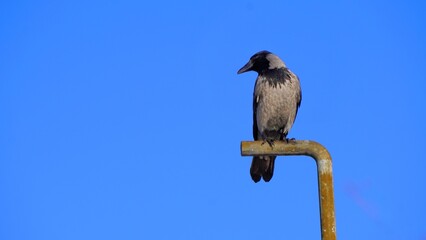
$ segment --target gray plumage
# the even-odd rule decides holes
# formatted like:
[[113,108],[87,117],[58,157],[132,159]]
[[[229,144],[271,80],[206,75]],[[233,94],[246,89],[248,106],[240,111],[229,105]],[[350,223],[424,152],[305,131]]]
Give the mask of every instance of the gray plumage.
[[[294,123],[302,98],[300,84],[298,77],[287,68],[285,64],[279,57],[268,51],[261,51],[252,56],[247,64],[238,71],[238,74],[250,71],[254,71],[258,73],[253,94],[253,136],[255,140],[262,140],[267,143],[272,147],[275,140],[284,140],[288,141],[287,135]],[[254,182],[258,182],[262,177],[265,182],[269,182],[273,175],[275,159],[275,156],[259,156],[253,158],[250,173]]]

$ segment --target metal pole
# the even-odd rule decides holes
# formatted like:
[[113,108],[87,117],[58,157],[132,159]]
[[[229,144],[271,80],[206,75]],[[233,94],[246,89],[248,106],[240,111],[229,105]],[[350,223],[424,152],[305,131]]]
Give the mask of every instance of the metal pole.
[[306,155],[314,158],[317,164],[320,210],[321,224],[321,232],[322,240],[336,240],[336,230],[335,215],[334,200],[331,157],[327,149],[317,142],[304,140],[292,140],[288,142],[282,141],[275,141],[272,149],[268,144],[262,144],[262,141],[241,141],[241,156],[248,156],[271,155]]

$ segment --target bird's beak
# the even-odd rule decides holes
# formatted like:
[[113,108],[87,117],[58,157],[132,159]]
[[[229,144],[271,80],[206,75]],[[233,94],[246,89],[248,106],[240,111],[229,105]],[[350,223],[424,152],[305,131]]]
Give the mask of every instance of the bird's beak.
[[253,65],[251,61],[250,61],[242,67],[237,73],[238,74],[239,74],[252,70],[251,67],[252,69]]

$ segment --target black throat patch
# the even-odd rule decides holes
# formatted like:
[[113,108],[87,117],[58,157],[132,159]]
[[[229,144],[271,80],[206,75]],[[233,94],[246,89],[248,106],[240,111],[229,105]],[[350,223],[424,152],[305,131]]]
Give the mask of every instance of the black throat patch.
[[264,79],[268,82],[269,86],[276,88],[278,86],[282,86],[280,85],[285,84],[286,81],[291,81],[291,75],[289,70],[287,69],[289,68],[278,68],[276,69],[267,69],[260,74],[260,75],[264,77]]

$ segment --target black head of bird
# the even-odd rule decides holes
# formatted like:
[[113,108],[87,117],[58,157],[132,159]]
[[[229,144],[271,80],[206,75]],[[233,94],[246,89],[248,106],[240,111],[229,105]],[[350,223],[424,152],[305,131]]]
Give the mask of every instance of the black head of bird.
[[254,71],[258,73],[259,74],[261,74],[269,70],[280,68],[284,68],[286,67],[284,63],[279,57],[272,53],[268,51],[260,51],[252,56],[247,64],[244,65],[237,73],[239,74],[250,71]]

